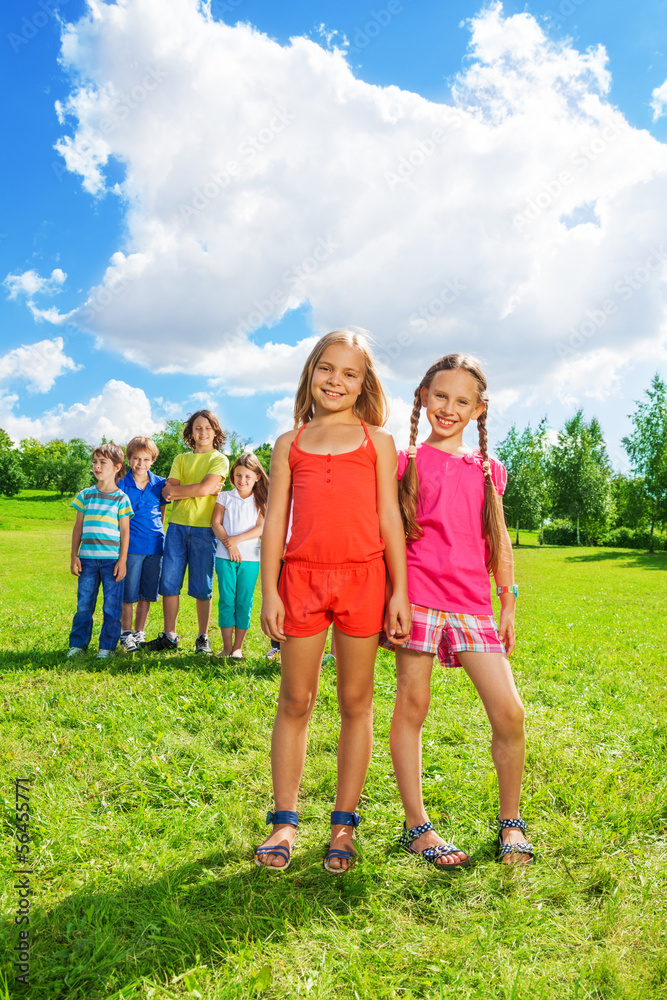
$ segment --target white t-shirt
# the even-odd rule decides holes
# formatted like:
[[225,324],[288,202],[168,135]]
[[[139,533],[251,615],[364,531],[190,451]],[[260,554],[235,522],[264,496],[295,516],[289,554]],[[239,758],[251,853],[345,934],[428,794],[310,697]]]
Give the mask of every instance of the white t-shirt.
[[[259,512],[253,493],[245,499],[239,496],[237,489],[219,493],[216,503],[224,507],[223,526],[229,536],[233,536],[247,531],[256,526]],[[260,561],[260,537],[239,542],[238,547],[243,561]],[[219,539],[216,551],[216,558],[230,559],[228,551]]]

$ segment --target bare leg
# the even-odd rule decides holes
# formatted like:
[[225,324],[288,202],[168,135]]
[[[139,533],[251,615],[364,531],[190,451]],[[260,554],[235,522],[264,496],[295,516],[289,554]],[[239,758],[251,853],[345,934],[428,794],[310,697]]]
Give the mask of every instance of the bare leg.
[[[281,663],[281,680],[277,711],[273,727],[271,758],[275,811],[289,810],[296,811],[298,792],[304,767],[308,725],[317,693],[321,661],[326,635],[326,630],[314,636],[301,638],[290,637],[282,644]],[[261,846],[276,845],[292,848],[296,835],[295,827],[277,823]],[[261,863],[276,867],[284,867],[284,858],[276,854],[265,854],[258,857]]]
[[163,606],[164,632],[176,633],[179,605],[179,595],[163,596]]
[[204,635],[208,634],[209,625],[212,605],[212,599],[204,600],[197,599],[196,603],[197,607],[197,614],[199,634]]
[[[396,648],[397,686],[396,702],[391,726],[390,743],[394,770],[405,813],[408,828],[419,826],[429,821],[423,802],[421,772],[421,744],[422,730],[430,705],[430,686],[433,663],[432,654]],[[446,843],[435,831],[428,831],[412,842],[413,850],[420,851]],[[466,861],[466,854],[460,851],[437,859],[437,864],[445,866]]]
[[234,630],[233,627],[228,627],[222,628],[221,626],[221,635],[223,643],[222,656],[230,656],[232,649],[233,634]]
[[133,604],[124,602],[122,606],[121,621],[121,627],[122,631],[132,631]]
[[246,629],[239,629],[238,626],[235,630],[235,633],[232,651],[238,650],[242,651],[243,643],[246,634],[248,630]]
[[[337,765],[337,792],[334,809],[353,813],[357,807],[371,758],[373,734],[373,714],[372,710],[374,665],[377,651],[377,634],[364,638],[348,636],[334,626],[338,699],[341,716],[341,726],[338,746]],[[332,825],[330,847],[342,850],[352,851],[353,830],[348,826]],[[331,868],[348,868],[348,859],[332,858],[329,862]]]
[[141,631],[145,632],[150,606],[150,602],[145,600],[141,600],[137,602],[135,618],[135,631]]
[[[501,819],[520,818],[520,797],[525,755],[524,708],[516,688],[508,659],[500,653],[482,653],[466,652],[458,654],[463,667],[473,683],[483,703],[491,724],[492,734],[491,752],[498,778],[500,807],[499,814]],[[511,828],[503,831],[503,840],[507,843],[517,843],[526,839],[519,829]],[[504,863],[524,863],[529,861],[528,856],[510,854]]]

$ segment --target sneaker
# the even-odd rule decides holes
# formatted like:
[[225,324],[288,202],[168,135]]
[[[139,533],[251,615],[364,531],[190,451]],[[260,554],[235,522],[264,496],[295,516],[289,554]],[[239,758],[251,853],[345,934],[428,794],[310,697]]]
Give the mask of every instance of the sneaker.
[[137,632],[136,630],[131,633],[138,648],[142,648],[146,644],[145,631],[141,630]]
[[67,658],[72,658],[76,657],[85,653],[84,649],[80,647],[70,647],[67,654]]
[[137,652],[139,648],[133,636],[132,632],[129,632],[121,634],[120,641],[121,646],[124,652],[131,653]]
[[197,636],[195,647],[195,654],[211,654],[212,651],[209,640],[207,635],[201,634]]
[[155,639],[145,643],[144,648],[154,651],[169,650],[176,650],[178,647],[178,636],[172,640],[165,632],[161,632]]
[[109,649],[99,649],[96,659],[104,659],[112,657],[114,655],[114,651]]
[[266,652],[266,659],[269,663],[276,664],[280,664],[280,649],[272,647]]

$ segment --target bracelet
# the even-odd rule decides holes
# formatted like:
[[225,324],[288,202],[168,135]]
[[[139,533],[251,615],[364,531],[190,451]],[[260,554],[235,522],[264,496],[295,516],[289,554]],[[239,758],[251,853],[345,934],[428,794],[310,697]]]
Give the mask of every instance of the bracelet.
[[496,594],[499,596],[505,593],[509,593],[513,594],[515,598],[518,598],[518,586],[514,584],[510,586],[502,586],[496,587]]

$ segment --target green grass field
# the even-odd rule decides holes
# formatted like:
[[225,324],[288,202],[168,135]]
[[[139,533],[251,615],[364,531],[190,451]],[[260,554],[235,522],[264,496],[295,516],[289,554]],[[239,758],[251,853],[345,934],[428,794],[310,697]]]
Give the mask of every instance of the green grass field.
[[[0,998],[29,995],[14,979],[13,948],[18,941],[14,780],[31,778],[30,996],[41,1000],[119,998],[434,998],[528,1000],[575,998],[667,999],[667,717],[665,631],[667,553],[539,547],[527,533],[515,555],[520,595],[514,669],[527,709],[528,752],[523,811],[539,856],[535,867],[517,872],[493,861],[496,789],[485,714],[463,671],[435,672],[433,707],[424,734],[424,782],[428,809],[438,828],[475,857],[472,870],[441,873],[399,850],[394,839],[403,820],[387,747],[394,689],[393,655],[380,650],[376,666],[376,745],[360,809],[365,818],[357,839],[364,861],[343,878],[330,877],[321,868],[334,789],[337,724],[335,675],[327,671],[313,719],[299,810],[302,822],[290,871],[274,877],[252,865],[251,850],[265,836],[264,816],[271,803],[269,741],[280,674],[262,658],[269,641],[259,631],[257,601],[244,664],[172,654],[117,657],[109,664],[64,660],[77,585],[69,573],[70,514],[66,498],[31,495],[0,503],[0,641],[2,853],[3,866]],[[185,599],[178,629],[191,646],[196,634],[193,602]],[[148,634],[161,627],[157,608]]]

